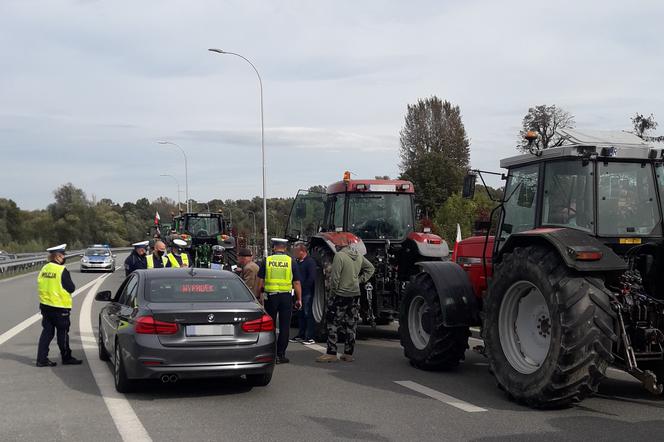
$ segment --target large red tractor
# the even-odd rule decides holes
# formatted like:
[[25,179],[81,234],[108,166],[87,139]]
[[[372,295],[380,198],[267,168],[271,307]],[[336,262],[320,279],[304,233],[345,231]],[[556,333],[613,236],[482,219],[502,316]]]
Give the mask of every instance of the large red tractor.
[[376,270],[372,279],[361,287],[361,316],[366,325],[387,324],[398,316],[404,289],[408,281],[418,270],[416,263],[423,261],[439,261],[449,256],[448,244],[438,236],[427,232],[415,232],[416,217],[413,183],[400,180],[352,180],[347,172],[343,180],[330,185],[325,192],[300,191],[292,206],[286,235],[289,239],[305,241],[308,245],[311,256],[315,259],[318,267],[318,274],[313,304],[313,312],[317,327],[317,338],[325,336],[325,314],[332,260],[340,244],[347,241],[371,261]]
[[[461,241],[451,263],[421,263],[422,270],[407,289],[400,316],[400,335],[405,354],[415,366],[425,369],[450,368],[460,363],[468,346],[469,326],[481,326],[485,354],[499,386],[517,401],[539,408],[561,407],[594,393],[610,364],[636,376],[650,393],[661,394],[664,374],[664,254],[662,209],[664,194],[664,149],[653,148],[636,139],[624,135],[604,141],[579,139],[566,145],[502,160],[501,167],[507,169],[504,197],[492,215],[497,221],[495,236],[475,237]],[[466,178],[464,194],[472,194],[477,173]]]

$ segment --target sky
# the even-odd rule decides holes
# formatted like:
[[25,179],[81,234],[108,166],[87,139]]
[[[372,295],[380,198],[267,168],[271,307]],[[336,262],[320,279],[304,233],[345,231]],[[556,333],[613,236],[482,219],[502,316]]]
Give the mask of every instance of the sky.
[[263,78],[267,197],[292,197],[299,189],[340,180],[345,169],[360,177],[399,174],[399,137],[407,105],[434,94],[459,106],[471,144],[471,163],[476,169],[499,170],[499,159],[514,154],[520,122],[530,106],[553,103],[574,114],[578,129],[609,130],[630,129],[630,117],[636,113],[655,114],[664,128],[664,40],[661,29],[664,2],[658,1],[411,1],[359,1],[83,0],[75,1],[1,0],[0,5],[0,197],[11,198],[24,209],[41,209],[53,201],[53,189],[70,181],[89,195],[121,202],[163,196],[177,199],[177,183],[161,174],[174,174],[185,191],[184,157],[174,146],[157,144],[158,139],[178,143],[188,154],[189,196],[197,200],[250,198],[261,193],[260,110],[258,79],[250,65],[238,57],[209,53],[211,47],[242,54],[255,64]]

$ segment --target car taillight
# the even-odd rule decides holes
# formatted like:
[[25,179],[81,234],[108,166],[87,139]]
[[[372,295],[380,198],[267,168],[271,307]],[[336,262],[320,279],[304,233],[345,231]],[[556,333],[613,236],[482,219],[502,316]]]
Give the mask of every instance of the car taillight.
[[248,321],[243,323],[241,327],[244,332],[249,333],[269,332],[274,330],[274,323],[270,315],[264,314],[261,318],[254,320]]
[[165,322],[156,320],[151,316],[142,316],[137,319],[135,325],[135,332],[141,334],[151,334],[168,335],[177,333],[179,329],[179,325],[176,323]]

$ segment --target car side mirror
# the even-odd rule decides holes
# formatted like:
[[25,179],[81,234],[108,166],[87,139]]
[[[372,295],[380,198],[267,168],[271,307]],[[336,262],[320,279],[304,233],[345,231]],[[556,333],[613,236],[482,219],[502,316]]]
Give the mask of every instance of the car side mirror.
[[472,199],[475,193],[476,181],[477,175],[473,173],[469,173],[464,177],[462,194],[463,199]]
[[95,301],[107,302],[111,301],[112,293],[111,291],[101,291],[103,292],[98,292],[95,296]]

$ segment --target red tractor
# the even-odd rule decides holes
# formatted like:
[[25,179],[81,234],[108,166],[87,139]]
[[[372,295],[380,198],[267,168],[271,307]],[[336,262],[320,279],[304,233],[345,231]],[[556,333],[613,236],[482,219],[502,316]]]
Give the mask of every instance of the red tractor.
[[[593,394],[610,364],[633,375],[652,393],[661,394],[664,369],[664,256],[662,207],[664,195],[664,150],[645,145],[640,139],[624,135],[599,141],[597,137],[587,141],[569,132],[570,144],[501,160],[501,168],[507,168],[505,194],[491,217],[497,219],[495,236],[473,237],[460,242],[451,262],[421,264],[423,270],[407,288],[400,316],[400,338],[406,357],[421,369],[442,369],[457,366],[468,347],[469,327],[481,326],[485,355],[500,388],[515,400],[536,408],[562,407]],[[479,170],[464,182],[464,195],[472,195]]]
[[331,264],[335,253],[342,242],[347,241],[372,262],[376,270],[371,281],[362,286],[361,317],[366,324],[375,325],[387,324],[398,316],[404,289],[411,277],[418,272],[417,263],[423,261],[441,261],[449,256],[448,244],[438,236],[429,232],[415,232],[416,215],[413,183],[400,180],[350,180],[350,173],[345,173],[344,180],[330,185],[325,192],[299,191],[291,209],[286,236],[292,240],[305,241],[319,268],[313,304],[313,312],[317,327],[317,338],[322,339],[326,333],[325,314]]

